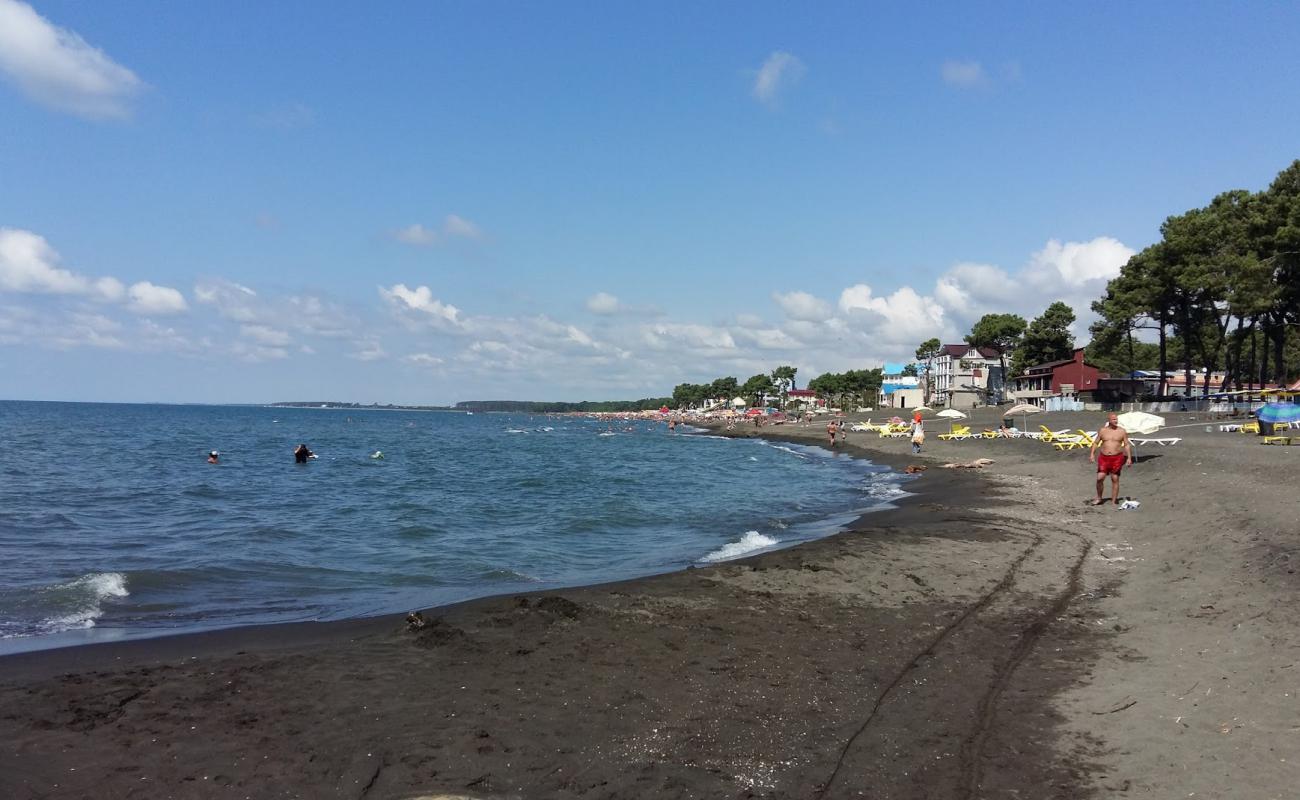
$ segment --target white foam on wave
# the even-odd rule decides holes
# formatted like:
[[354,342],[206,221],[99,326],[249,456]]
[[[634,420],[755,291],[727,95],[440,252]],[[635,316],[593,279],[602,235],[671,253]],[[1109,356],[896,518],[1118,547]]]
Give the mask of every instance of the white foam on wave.
[[129,597],[126,576],[119,572],[88,574],[67,583],[49,587],[45,591],[67,598],[67,604],[73,608],[66,613],[45,619],[42,624],[50,633],[94,627],[96,620],[104,615],[103,603],[107,599]]
[[749,553],[776,545],[778,541],[755,530],[745,532],[739,541],[731,542],[699,559],[704,562],[715,562],[729,560],[743,556]]
[[790,454],[803,459],[806,459],[810,457],[808,452],[782,445],[770,445],[773,449]]
[[866,495],[876,500],[883,501],[895,500],[912,494],[905,490],[897,479],[892,476],[881,476],[866,480],[863,485],[863,490]]

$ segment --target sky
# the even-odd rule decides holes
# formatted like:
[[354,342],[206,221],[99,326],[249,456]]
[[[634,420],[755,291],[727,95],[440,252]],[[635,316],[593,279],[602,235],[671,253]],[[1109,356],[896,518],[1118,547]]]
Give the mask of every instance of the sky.
[[1300,27],[1300,6],[1284,3],[937,4],[605,2],[528,3],[86,2],[0,0],[0,399],[222,403],[300,400],[442,404],[474,399],[597,400],[668,396],[676,384],[797,367],[800,387],[817,374],[904,360],[928,337],[957,343],[984,312],[1013,312],[1031,318],[1057,299],[1076,308],[1079,343],[1086,341],[1090,304],[1131,255],[1159,238],[1160,222],[1234,188],[1259,190],[1300,154],[1300,65],[1290,38]]

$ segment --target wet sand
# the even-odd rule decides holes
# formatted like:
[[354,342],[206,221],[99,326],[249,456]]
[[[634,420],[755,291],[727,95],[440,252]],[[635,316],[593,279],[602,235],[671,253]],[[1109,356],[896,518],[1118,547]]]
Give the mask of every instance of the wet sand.
[[[1295,494],[1300,448],[1260,447],[1254,437],[1205,431],[1199,418],[1176,447],[1145,449],[1124,476],[1123,493],[1142,501],[1136,512],[1087,507],[1093,484],[1085,452],[1062,453],[1030,441],[938,442],[934,424],[923,456],[911,457],[907,442],[854,433],[843,447],[892,466],[927,465],[900,509],[868,515],[837,537],[725,564],[617,584],[477,601],[425,612],[432,624],[410,632],[399,616],[334,624],[274,626],[26,654],[0,659],[0,797],[512,797],[1049,798],[1111,797],[1290,798],[1300,774],[1300,638],[1292,610],[1300,584],[1300,501]],[[762,435],[819,442],[825,429],[818,425],[763,428]],[[1094,416],[1038,415],[1052,427],[1096,427]],[[996,462],[984,470],[944,470],[938,464],[981,457]]]

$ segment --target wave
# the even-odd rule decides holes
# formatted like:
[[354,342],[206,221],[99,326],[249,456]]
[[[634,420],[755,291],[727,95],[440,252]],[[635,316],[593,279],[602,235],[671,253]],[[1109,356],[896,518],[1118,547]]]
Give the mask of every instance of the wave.
[[912,494],[905,490],[896,476],[892,475],[881,475],[864,481],[862,487],[865,494],[875,500],[884,502],[898,499]]
[[751,530],[745,533],[740,540],[729,543],[703,557],[700,561],[707,562],[716,562],[734,559],[748,554],[752,552],[777,545],[778,541],[755,530]]
[[87,574],[70,582],[44,588],[41,592],[48,595],[65,612],[45,618],[41,624],[45,632],[52,633],[94,627],[96,620],[104,615],[104,601],[129,597],[126,575],[115,572]]

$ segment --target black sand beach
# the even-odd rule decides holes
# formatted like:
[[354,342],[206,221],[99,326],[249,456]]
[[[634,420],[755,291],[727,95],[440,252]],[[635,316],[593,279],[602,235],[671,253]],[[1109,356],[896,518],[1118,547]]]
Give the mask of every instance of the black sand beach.
[[[906,442],[853,433],[844,447],[888,464],[928,466],[900,509],[870,515],[832,538],[713,567],[617,584],[474,602],[427,612],[431,625],[411,632],[399,616],[334,624],[278,626],[35,653],[0,658],[0,796],[16,798],[141,797],[474,797],[1066,798],[1103,797],[1283,798],[1296,796],[1300,643],[1292,608],[1300,582],[1300,501],[1294,493],[1300,448],[1260,447],[1255,437],[1204,431],[1205,421],[1170,415],[1179,446],[1139,450],[1140,461],[1124,474],[1123,493],[1142,501],[1135,512],[1085,506],[1093,488],[1086,455],[1024,441],[928,442],[923,457],[911,457]],[[820,442],[822,426],[781,426],[762,435]],[[1092,415],[1040,415],[1050,427],[1096,427]],[[946,470],[942,462],[993,458],[984,470]]]

